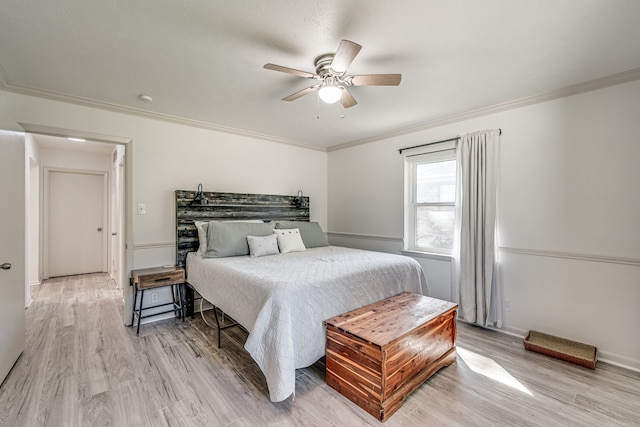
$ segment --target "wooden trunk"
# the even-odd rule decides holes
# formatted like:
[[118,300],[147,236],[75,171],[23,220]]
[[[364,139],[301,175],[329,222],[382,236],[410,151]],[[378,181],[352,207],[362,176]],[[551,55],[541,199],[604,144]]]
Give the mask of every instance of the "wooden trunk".
[[324,321],[327,331],[326,368],[326,380],[329,385],[379,420],[384,421],[400,408],[405,398],[439,369],[455,362],[456,315],[457,305],[453,303],[406,292]]

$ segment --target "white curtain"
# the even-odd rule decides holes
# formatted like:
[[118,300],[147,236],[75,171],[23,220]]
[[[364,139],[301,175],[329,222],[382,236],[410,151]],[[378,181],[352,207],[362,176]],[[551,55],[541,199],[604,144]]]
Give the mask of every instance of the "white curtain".
[[490,325],[502,327],[502,295],[498,272],[496,219],[497,213],[497,182],[499,151],[499,130],[491,130],[472,133],[461,137],[457,150],[457,187],[453,282],[455,295],[459,297],[459,316],[466,321],[485,326]]

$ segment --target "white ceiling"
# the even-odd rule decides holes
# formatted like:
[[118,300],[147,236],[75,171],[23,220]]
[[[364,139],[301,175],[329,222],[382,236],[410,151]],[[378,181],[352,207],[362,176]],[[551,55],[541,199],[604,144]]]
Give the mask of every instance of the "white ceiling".
[[[424,127],[439,120],[515,100],[551,93],[578,84],[623,72],[640,77],[640,0],[451,0],[355,1],[244,0],[224,1],[198,0],[55,0],[0,0],[0,83],[4,89],[40,95],[146,115],[152,114],[197,125],[324,149],[373,139],[412,128]],[[354,87],[349,90],[360,104],[343,112],[341,105],[320,105],[314,93],[289,103],[280,99],[313,83],[302,78],[261,68],[267,62],[314,72],[313,58],[334,51],[342,38],[352,40],[364,46],[349,69],[349,74],[402,73],[402,83],[397,87]],[[142,92],[153,97],[151,104],[137,99]]]

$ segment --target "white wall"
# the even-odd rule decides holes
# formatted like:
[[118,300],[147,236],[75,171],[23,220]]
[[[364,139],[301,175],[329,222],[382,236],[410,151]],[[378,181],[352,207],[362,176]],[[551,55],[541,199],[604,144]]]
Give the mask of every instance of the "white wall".
[[[597,345],[601,358],[640,370],[640,311],[637,306],[640,301],[640,192],[636,188],[640,180],[640,142],[640,80],[590,92],[488,115],[385,140],[329,152],[329,229],[331,242],[366,248],[373,245],[389,252],[399,252],[403,234],[403,157],[397,153],[398,148],[444,139],[478,130],[502,128],[499,210],[500,254],[505,298],[512,308],[504,314],[506,331],[523,335],[531,328]],[[419,258],[429,279],[431,295],[451,300],[450,266],[448,261]]]
[[[311,201],[311,218],[327,228],[327,153],[253,138],[187,126],[8,92],[0,91],[0,127],[12,130],[21,130],[18,122],[130,138],[132,141],[127,150],[131,170],[127,170],[129,213],[130,217],[129,232],[129,247],[133,247],[133,256],[128,269],[170,264],[175,263],[175,230],[174,191],[178,189],[194,189],[202,182],[205,191],[237,192],[294,195],[301,188]],[[136,215],[135,210],[138,203],[146,203],[146,215]],[[129,293],[126,307],[132,305]]]
[[88,171],[103,172],[108,173],[111,167],[111,154],[105,153],[96,153],[81,151],[74,151],[45,148],[40,148],[40,163],[43,168],[52,168]]

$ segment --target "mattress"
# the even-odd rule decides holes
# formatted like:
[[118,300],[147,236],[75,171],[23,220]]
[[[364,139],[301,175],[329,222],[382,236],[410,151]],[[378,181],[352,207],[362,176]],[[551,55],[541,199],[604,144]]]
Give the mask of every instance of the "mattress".
[[427,283],[421,267],[414,259],[404,256],[332,246],[309,249],[305,251],[254,258],[248,256],[221,258],[205,258],[190,252],[187,257],[187,281],[207,300],[218,307],[249,331],[245,347],[265,375],[271,400],[275,402],[284,400],[295,393],[295,370],[312,364],[325,355],[325,339],[324,320],[405,291],[427,294]]

